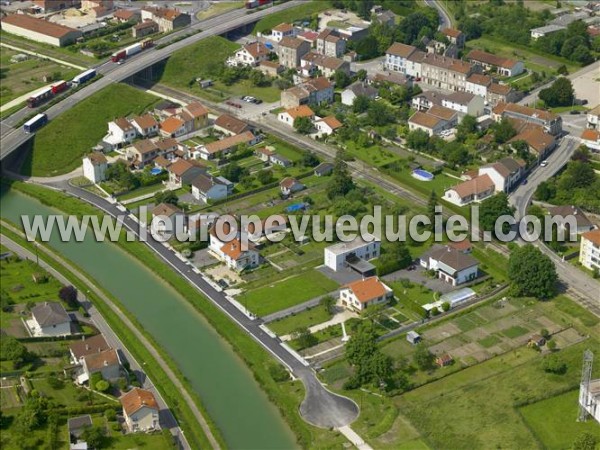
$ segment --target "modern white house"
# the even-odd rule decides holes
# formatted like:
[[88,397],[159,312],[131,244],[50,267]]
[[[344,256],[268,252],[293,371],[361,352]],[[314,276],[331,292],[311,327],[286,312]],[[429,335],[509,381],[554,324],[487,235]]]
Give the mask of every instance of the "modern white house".
[[286,23],[282,23],[274,27],[271,31],[271,39],[279,43],[284,37],[296,37],[298,31],[292,24]]
[[106,157],[102,153],[98,152],[94,152],[89,154],[83,158],[83,176],[94,183],[98,183],[106,180],[106,170],[108,167],[108,163]]
[[228,60],[230,64],[249,66],[258,66],[263,61],[267,61],[270,51],[263,43],[257,41],[257,42],[248,43],[241,48]]
[[364,239],[359,236],[354,241],[348,242],[342,242],[329,246],[324,249],[324,265],[334,271],[339,271],[349,266],[353,261],[358,260],[368,261],[379,257],[381,253],[381,243],[379,239],[372,235],[365,235]]
[[342,287],[340,291],[339,299],[343,307],[361,312],[371,306],[386,303],[393,297],[393,291],[375,276],[356,281]]
[[159,128],[159,124],[153,116],[149,114],[145,114],[141,116],[137,116],[132,119],[131,123],[136,130],[139,135],[145,137],[150,137],[154,136],[158,134]]
[[472,256],[449,246],[434,245],[431,250],[420,257],[420,265],[426,269],[435,271],[438,278],[455,286],[471,281],[477,278],[478,274],[478,261]]
[[111,150],[115,150],[131,143],[137,136],[137,129],[125,118],[119,118],[112,121],[108,122],[108,131],[102,140],[104,146]]
[[70,317],[61,303],[55,302],[45,302],[37,304],[31,311],[32,317],[28,324],[31,330],[35,336],[62,336],[71,334],[71,321]]
[[220,181],[218,178],[208,174],[198,174],[191,182],[191,191],[194,198],[204,202],[219,200],[227,197],[228,193],[228,186]]
[[120,397],[120,401],[123,408],[123,415],[127,428],[131,432],[148,431],[160,429],[159,414],[159,406],[152,392],[142,389],[136,387]]
[[453,110],[463,114],[467,114],[476,117],[483,116],[485,104],[485,98],[468,92],[457,91],[451,94],[442,99],[442,106]]
[[480,167],[478,173],[479,176],[488,175],[491,179],[495,187],[495,192],[510,192],[516,186],[523,176],[525,171],[525,162],[521,160],[518,160],[508,157],[493,163]]
[[585,267],[591,270],[600,270],[600,229],[597,229],[581,234],[579,262]]

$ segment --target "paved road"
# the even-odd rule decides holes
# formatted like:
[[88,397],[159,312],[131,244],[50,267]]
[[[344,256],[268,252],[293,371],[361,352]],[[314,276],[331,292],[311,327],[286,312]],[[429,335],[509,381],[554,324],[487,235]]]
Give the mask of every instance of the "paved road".
[[438,29],[440,30],[444,28],[448,28],[452,26],[452,22],[451,18],[444,8],[439,4],[439,0],[425,0],[425,3],[429,6],[434,8],[438,10],[439,19],[440,23]]
[[[187,449],[191,448],[171,411],[163,398],[150,379],[145,374],[143,368],[133,356],[110,327],[104,318],[88,300],[84,293],[78,291],[78,298],[90,315],[89,319],[104,336],[111,347],[119,350],[129,363],[131,369],[141,384],[143,388],[153,392],[159,405],[159,418],[162,428],[169,429],[174,436],[178,438],[180,444],[180,448]],[[55,259],[44,247],[40,246],[40,252],[47,254],[38,259],[41,266],[65,285],[72,284],[73,280],[69,280],[45,261],[45,257]],[[32,260],[37,259],[34,254],[2,234],[2,244],[22,257]],[[103,293],[81,274],[77,277],[92,291],[110,305],[113,310],[118,309]],[[218,443],[208,428],[214,448],[219,448]],[[134,325],[130,323],[125,323],[135,334],[139,336]],[[144,342],[145,347],[151,350],[153,346],[148,342]],[[68,269],[76,274],[76,269],[70,267]],[[10,227],[15,233],[20,231]],[[66,266],[65,262],[55,261]]]
[[[161,49],[150,49],[129,58],[125,64],[118,65],[108,61],[96,67],[98,72],[105,76],[92,84],[85,87],[45,111],[50,121],[97,91],[113,83],[127,79],[143,69],[167,58],[174,52],[196,42],[211,36],[220,35],[244,25],[255,21],[274,12],[284,10],[302,3],[302,0],[292,0],[292,1],[249,14],[245,9],[231,11],[219,16],[197,23],[156,41],[157,44],[171,41],[176,38],[199,30],[203,31]],[[29,139],[32,135],[26,133],[21,129],[12,129],[12,127],[32,111],[25,108],[3,122],[2,130],[2,148],[0,152],[0,159],[11,153]]]

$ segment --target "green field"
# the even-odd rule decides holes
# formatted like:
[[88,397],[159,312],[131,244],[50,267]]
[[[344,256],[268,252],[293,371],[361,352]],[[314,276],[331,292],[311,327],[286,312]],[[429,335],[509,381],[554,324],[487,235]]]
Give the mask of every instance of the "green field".
[[[253,95],[267,102],[272,102],[278,100],[280,96],[280,90],[272,86],[262,87],[254,87],[249,80],[243,80],[227,87],[217,79],[225,60],[241,46],[220,36],[213,36],[173,53],[165,65],[162,73],[159,77],[161,83],[170,87],[186,91],[213,101],[222,101],[231,96],[240,97],[238,96]],[[214,83],[210,88],[202,89],[195,82],[196,78],[205,78],[213,79]]]
[[228,1],[230,2],[216,3],[212,3],[208,8],[204,10],[199,12],[196,16],[199,20],[204,20],[229,11],[235,9],[241,8],[245,5],[243,1]]
[[586,432],[595,435],[600,443],[600,427],[592,418],[585,422],[577,422],[578,410],[578,402],[579,390],[574,390],[518,409],[527,424],[547,450],[560,450],[570,448],[575,439],[582,433]]
[[283,319],[269,323],[268,327],[279,336],[289,334],[301,327],[308,327],[325,322],[331,317],[325,307],[319,305],[319,306],[309,309],[294,315],[289,316]]
[[316,270],[310,270],[300,275],[293,276],[266,286],[248,291],[239,296],[237,300],[259,316],[266,315],[295,305],[311,299],[331,292],[337,289],[337,284]]
[[158,98],[124,84],[113,84],[92,95],[50,122],[35,135],[32,151],[29,155],[22,170],[23,175],[44,176],[53,176],[70,172],[81,164],[81,157],[99,143],[107,131],[107,122],[121,116],[135,115],[140,114],[147,110],[157,102]]
[[253,30],[254,35],[258,32],[264,32],[273,28],[281,23],[292,23],[292,22],[304,19],[310,20],[311,15],[325,10],[331,7],[329,0],[319,0],[317,1],[313,1],[307,4],[290,8],[286,10],[271,14],[257,22]]

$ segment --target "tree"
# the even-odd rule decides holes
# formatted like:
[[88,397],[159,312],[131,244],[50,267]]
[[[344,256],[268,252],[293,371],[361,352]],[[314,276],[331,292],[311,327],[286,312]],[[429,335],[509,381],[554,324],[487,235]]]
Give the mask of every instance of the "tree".
[[572,450],[594,450],[597,448],[598,438],[590,433],[584,432],[579,435],[574,441],[572,446]]
[[295,118],[293,126],[296,131],[301,134],[309,134],[312,132],[313,128],[312,122],[311,122],[310,118],[306,117],[299,117]]
[[329,315],[332,315],[335,311],[336,299],[329,295],[325,295],[327,296],[322,297],[319,302],[319,305],[325,309]]
[[70,285],[68,286],[63,286],[59,291],[58,295],[60,299],[67,303],[70,308],[77,308],[79,305],[77,298],[77,289]]
[[441,306],[442,306],[442,310],[445,312],[449,311],[451,306],[450,303],[446,302],[443,302]]
[[352,109],[353,107],[353,112],[357,114],[360,114],[368,110],[371,101],[367,96],[363,95],[357,95],[353,101]]
[[509,258],[508,275],[514,294],[521,296],[531,296],[540,299],[546,299],[552,297],[556,291],[557,274],[554,264],[550,258],[542,253],[539,249],[530,244],[512,250]]
[[504,116],[501,121],[493,125],[494,139],[496,143],[501,144],[505,143],[517,134],[516,130],[509,120]]
[[415,347],[415,351],[413,355],[413,360],[419,369],[423,371],[427,371],[432,369],[435,357],[423,343],[418,343]]
[[542,361],[542,367],[545,372],[550,373],[561,375],[566,373],[568,367],[566,363],[559,355],[555,354],[551,354],[544,357]]
[[350,175],[346,164],[342,159],[340,154],[337,155],[331,178],[327,186],[327,195],[329,199],[332,199],[344,196],[355,188],[354,183]]
[[355,49],[358,55],[363,59],[371,59],[379,56],[379,49],[378,42],[376,38],[372,36],[367,36],[357,41]]
[[535,196],[537,200],[544,201],[548,201],[555,197],[556,193],[556,188],[554,184],[550,181],[544,181],[540,183],[535,192]]
[[248,170],[239,166],[236,162],[231,162],[221,169],[222,176],[229,180],[233,182],[237,182],[248,173]]
[[[509,206],[508,197],[505,193],[502,192],[486,199],[481,203],[479,209],[481,230],[494,232],[496,222],[500,216],[507,215],[513,215],[513,208]],[[507,234],[510,225],[505,222],[503,232]]]
[[573,87],[571,81],[565,77],[559,77],[550,87],[540,90],[539,97],[548,107],[567,106],[572,105],[575,97]]
[[377,350],[370,359],[369,364],[368,370],[370,374],[371,380],[375,383],[380,384],[386,382],[392,377],[394,372],[393,365],[393,361],[391,357]]
[[360,69],[356,74],[356,76],[355,76],[357,80],[362,81],[366,80],[368,74],[366,70],[364,69]]
[[463,142],[467,139],[468,135],[477,132],[477,121],[475,117],[470,115],[463,116],[461,123],[457,127],[457,139],[459,142]]
[[256,178],[262,185],[266,185],[274,181],[275,178],[274,178],[272,170],[261,170],[256,173]]
[[311,347],[317,344],[318,340],[310,331],[307,327],[300,327],[294,331],[293,335],[302,349]]
[[110,384],[108,381],[104,380],[100,380],[94,386],[97,391],[101,392],[105,392],[110,388]]
[[363,322],[349,340],[345,347],[345,354],[349,363],[355,366],[362,365],[367,365],[371,357],[377,350],[376,338],[377,338],[374,328],[370,322]]
[[389,106],[382,102],[370,102],[367,112],[367,119],[369,124],[373,126],[382,126],[394,121],[394,117],[393,112]]
[[165,203],[170,204],[177,206],[179,201],[179,199],[176,193],[170,190],[165,190],[167,191],[161,191],[156,193],[154,197],[157,204],[161,203]]
[[106,446],[107,441],[104,428],[100,426],[92,426],[85,429],[80,437],[87,443],[90,448],[100,449]]
[[400,34],[402,42],[406,44],[413,44],[417,39],[423,29],[428,29],[430,35],[427,37],[433,37],[433,29],[437,29],[437,17],[434,23],[430,19],[423,11],[410,14],[403,19],[398,26],[398,31]]
[[547,341],[546,345],[549,350],[551,351],[555,351],[557,347],[556,341],[552,340],[548,341]]
[[438,206],[438,202],[437,195],[435,191],[436,190],[432,190],[429,197],[427,208],[427,214],[432,224],[434,224],[435,217],[436,213],[436,207]]
[[317,156],[312,152],[309,151],[304,153],[303,154],[301,161],[302,165],[306,167],[316,167],[320,162]]
[[342,89],[349,85],[352,81],[350,77],[345,71],[341,70],[336,70],[334,74],[335,87],[338,88],[342,88]]
[[421,151],[426,150],[429,144],[429,136],[427,132],[421,129],[417,129],[409,132],[406,139],[407,146],[411,149]]
[[24,345],[15,338],[11,336],[3,336],[0,340],[0,360],[5,361],[12,361],[14,369],[17,369],[27,362],[31,360],[33,356]]

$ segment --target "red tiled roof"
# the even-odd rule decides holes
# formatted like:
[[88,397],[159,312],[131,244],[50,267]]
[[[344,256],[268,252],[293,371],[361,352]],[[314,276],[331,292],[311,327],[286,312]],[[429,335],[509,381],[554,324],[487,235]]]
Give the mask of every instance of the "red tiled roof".
[[473,195],[477,194],[481,194],[491,189],[494,189],[495,185],[491,179],[487,174],[485,174],[459,184],[451,188],[453,190],[458,194],[460,198],[464,198]]
[[369,301],[386,295],[388,291],[383,283],[376,276],[356,281],[345,286],[350,289],[356,297],[361,303],[365,303]]
[[32,17],[25,14],[12,14],[3,18],[1,22],[5,23],[42,34],[56,38],[60,38],[72,32],[80,33],[78,30],[60,25],[58,24],[49,22],[45,20]]
[[149,391],[135,387],[127,393],[121,396],[120,400],[124,410],[127,415],[130,416],[143,407],[147,407],[158,411],[159,407],[154,395]]

